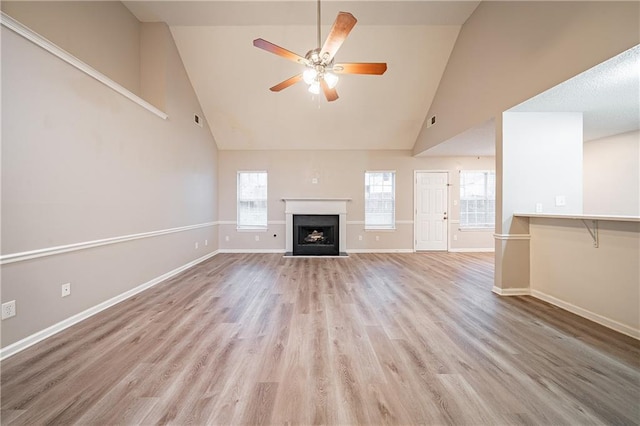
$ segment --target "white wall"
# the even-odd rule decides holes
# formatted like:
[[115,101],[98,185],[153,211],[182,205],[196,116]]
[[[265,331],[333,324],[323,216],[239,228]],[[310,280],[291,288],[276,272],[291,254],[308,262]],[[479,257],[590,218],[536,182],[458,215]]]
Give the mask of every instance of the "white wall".
[[[2,347],[13,344],[159,277],[166,273],[214,252],[217,248],[217,228],[209,223],[217,221],[217,148],[209,130],[193,124],[193,113],[201,110],[166,25],[161,43],[165,51],[166,121],[10,30],[2,26],[2,85],[1,244],[3,259],[25,253],[98,240],[203,224],[201,228],[3,264],[1,288],[2,302],[16,300],[17,316],[2,321]],[[61,299],[60,285],[70,282],[72,295]]]
[[[537,203],[542,204],[542,213],[582,213],[582,113],[531,113],[505,112],[496,120],[497,190],[495,251],[496,255],[495,290],[502,292],[506,289],[528,289],[530,284],[529,242],[526,236],[529,232],[528,220],[513,217],[514,213],[535,212]],[[565,197],[566,206],[555,206],[557,195]]]
[[437,115],[437,124],[427,129],[424,124],[414,146],[414,154],[418,154],[498,115],[516,105],[640,43],[640,3],[633,1],[488,1],[484,0],[462,27],[426,117]]
[[[583,141],[582,130],[583,124],[582,113],[533,113],[507,112],[503,115],[503,223],[507,226],[509,219],[505,213],[535,213],[537,204],[542,205],[542,213],[582,213],[582,155]],[[556,206],[556,196],[565,196],[566,206]]]
[[[219,177],[220,207],[219,218],[223,223],[220,227],[220,250],[284,250],[284,206],[283,197],[332,197],[353,199],[348,204],[347,250],[413,250],[413,224],[414,170],[449,171],[450,222],[449,236],[458,235],[457,241],[450,240],[450,249],[493,249],[492,229],[482,232],[458,232],[459,207],[453,204],[459,197],[459,169],[482,170],[494,169],[494,157],[414,157],[406,150],[337,151],[333,150],[321,151],[302,150],[296,151],[232,151],[224,150],[219,153]],[[261,234],[236,231],[236,173],[242,170],[265,170],[269,172],[268,189],[269,202],[268,209],[269,231]],[[396,231],[369,232],[364,230],[364,173],[368,170],[396,170]],[[312,184],[312,178],[318,178],[318,184]],[[255,241],[256,234],[261,241]]]
[[120,1],[1,1],[0,6],[4,12],[120,84],[132,92],[140,95],[140,44],[138,40],[140,36],[140,23]]
[[584,143],[584,213],[588,214],[640,216],[640,131],[634,131],[590,141]]
[[599,221],[599,248],[594,248],[591,237],[581,221],[566,219],[540,219],[532,218],[530,222],[531,244],[531,293],[535,296],[629,335],[640,338],[640,222],[621,222]]

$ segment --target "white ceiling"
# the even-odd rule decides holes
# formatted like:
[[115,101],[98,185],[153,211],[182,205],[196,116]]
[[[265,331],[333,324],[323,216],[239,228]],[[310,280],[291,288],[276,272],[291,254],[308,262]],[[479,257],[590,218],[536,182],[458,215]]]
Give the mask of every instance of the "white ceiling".
[[253,47],[253,39],[262,38],[301,55],[316,46],[316,2],[304,0],[277,2],[264,0],[251,2],[234,0],[230,1],[139,1],[124,3],[143,22],[163,21],[168,24],[219,149],[411,149],[422,126],[461,26],[475,9],[480,1],[322,1],[322,34],[324,39],[339,10],[351,12],[359,21],[336,56],[336,62],[387,62],[388,70],[383,76],[343,75],[336,88],[340,98],[329,104],[323,97],[309,94],[303,82],[277,93],[270,92],[268,88],[302,71],[301,65]]
[[[583,112],[583,137],[585,142],[617,134],[638,130],[640,126],[640,45],[620,54],[510,109],[514,112]],[[491,156],[495,155],[495,127],[494,120],[489,120],[450,139],[424,152],[420,156],[447,156],[454,155]]]
[[510,109],[515,112],[583,112],[583,128],[584,140],[587,141],[640,129],[640,45],[639,45],[572,78]]

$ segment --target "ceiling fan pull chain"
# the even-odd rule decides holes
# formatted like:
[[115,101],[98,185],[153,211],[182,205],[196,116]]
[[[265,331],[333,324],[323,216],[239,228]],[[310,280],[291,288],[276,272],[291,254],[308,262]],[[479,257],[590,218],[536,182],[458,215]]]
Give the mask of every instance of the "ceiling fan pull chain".
[[321,27],[320,29],[321,23],[321,9],[320,0],[318,0],[317,3],[317,46],[319,50],[321,47]]

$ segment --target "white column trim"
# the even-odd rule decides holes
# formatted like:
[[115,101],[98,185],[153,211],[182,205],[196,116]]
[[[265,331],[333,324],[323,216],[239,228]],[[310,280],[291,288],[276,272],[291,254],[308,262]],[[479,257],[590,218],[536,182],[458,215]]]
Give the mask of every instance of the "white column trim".
[[528,234],[496,234],[498,233],[494,234],[494,238],[497,240],[530,240],[532,235]]
[[493,285],[492,292],[497,294],[501,296],[527,296],[531,295],[531,290],[528,288],[507,288],[503,289]]
[[168,115],[111,79],[55,44],[34,31],[5,13],[1,11],[0,22],[2,25],[47,51],[110,88],[163,119],[167,119]]
[[145,238],[149,238],[168,234],[219,225],[218,222],[208,222],[199,224],[160,230],[134,234],[83,242],[34,250],[8,254],[0,256],[0,265],[12,263],[70,252],[119,243]]

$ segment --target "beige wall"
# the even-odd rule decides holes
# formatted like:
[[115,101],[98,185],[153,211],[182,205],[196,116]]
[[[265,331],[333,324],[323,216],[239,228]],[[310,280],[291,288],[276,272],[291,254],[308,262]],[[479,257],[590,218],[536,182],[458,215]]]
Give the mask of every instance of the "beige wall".
[[531,290],[534,295],[640,339],[640,223],[599,221],[599,247],[594,249],[591,237],[581,221],[564,219],[540,219],[532,218],[530,222],[531,242]]
[[0,4],[2,11],[38,33],[134,93],[140,95],[140,23],[120,1],[4,1]]
[[640,216],[640,131],[633,131],[584,143],[584,214],[623,215],[631,215]]
[[437,124],[429,128],[423,127],[414,147],[414,153],[419,153],[493,117],[514,106],[640,43],[640,2],[585,1],[553,2],[523,1],[483,1],[462,27],[433,101],[426,116],[437,115]]
[[[412,157],[410,151],[219,151],[219,218],[222,223],[220,227],[220,250],[284,250],[284,204],[282,197],[332,197],[353,199],[348,204],[347,250],[413,250],[413,182],[415,170],[449,171],[450,183],[449,200],[451,208],[450,237],[457,235],[458,241],[450,241],[452,249],[489,249],[493,247],[492,230],[484,232],[461,232],[457,231],[458,207],[452,204],[459,199],[458,173],[460,169],[485,170],[494,168],[494,157],[442,157],[420,158]],[[236,181],[237,171],[264,170],[268,171],[268,212],[269,228],[266,233],[236,232]],[[364,173],[368,170],[396,170],[396,216],[397,226],[395,231],[364,231]],[[312,183],[313,178],[319,179],[317,184]]]
[[[208,127],[200,128],[193,123],[193,113],[201,110],[167,28],[162,39],[166,60],[166,108],[169,118],[164,120],[9,30],[2,27],[2,198],[1,202],[2,256],[60,246],[213,222],[217,221],[217,149]],[[196,229],[2,265],[1,301],[17,300],[17,315],[2,322],[2,348],[216,250],[218,237],[215,225]],[[60,298],[60,285],[68,282],[72,284],[72,295]]]

